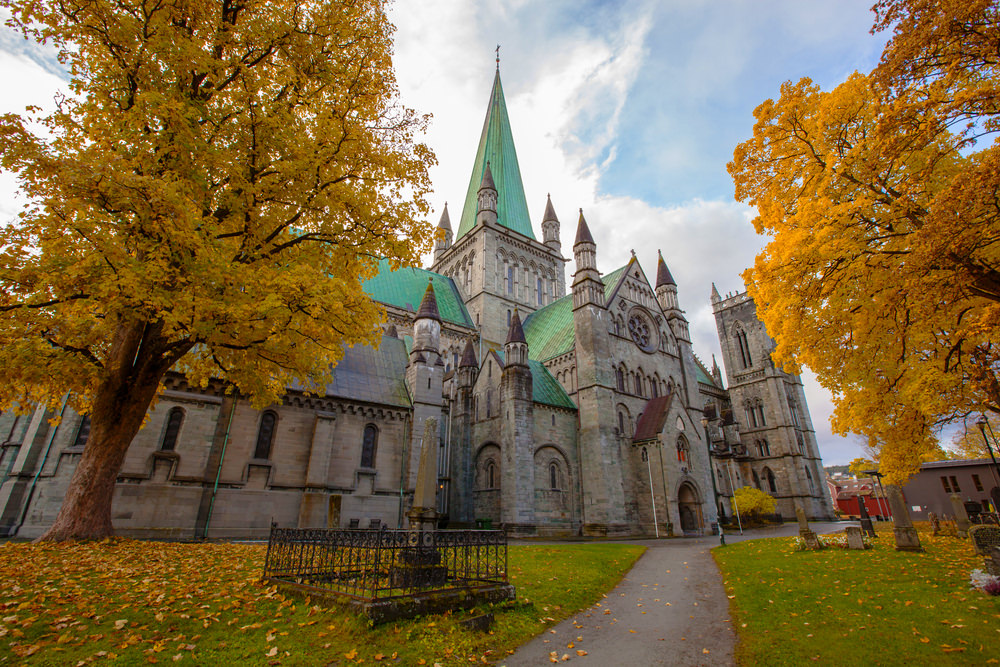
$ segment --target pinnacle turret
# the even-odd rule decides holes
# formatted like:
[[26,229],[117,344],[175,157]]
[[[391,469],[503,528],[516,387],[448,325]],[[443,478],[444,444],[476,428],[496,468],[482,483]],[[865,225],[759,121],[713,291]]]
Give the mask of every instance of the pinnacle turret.
[[441,323],[441,318],[439,313],[434,290],[433,283],[429,280],[419,308],[415,316],[415,320],[424,319],[431,319]]
[[515,308],[511,320],[506,341],[506,344],[515,343],[526,343],[526,341],[522,325],[517,308]]
[[471,337],[466,340],[466,344],[463,353],[459,366],[461,368],[465,368],[470,367],[474,368],[478,367],[478,362],[476,356],[475,349]]
[[447,202],[446,202],[437,228],[439,237],[435,242],[434,257],[436,263],[440,255],[452,245],[453,240],[453,236]]
[[671,274],[663,258],[662,253],[658,251],[658,262],[656,284],[656,288],[668,285],[676,286],[676,283]]
[[596,245],[581,208],[578,223],[578,227],[576,237],[574,244],[574,250],[580,243],[588,243],[594,245]]

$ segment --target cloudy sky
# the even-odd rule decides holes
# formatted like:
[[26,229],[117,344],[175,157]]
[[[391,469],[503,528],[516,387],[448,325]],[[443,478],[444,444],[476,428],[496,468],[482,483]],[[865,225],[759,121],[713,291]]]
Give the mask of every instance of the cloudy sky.
[[[500,44],[501,74],[530,211],[537,236],[547,192],[562,222],[563,248],[569,251],[578,208],[583,208],[598,245],[598,266],[606,273],[625,263],[633,249],[650,277],[655,276],[656,251],[660,248],[678,284],[680,301],[691,323],[696,353],[709,365],[719,349],[709,297],[713,280],[722,294],[744,290],[740,275],[767,240],[756,236],[750,223],[753,211],[733,199],[733,185],[725,169],[736,144],[750,136],[755,106],[776,94],[782,82],[808,76],[828,90],[856,70],[869,71],[878,59],[884,39],[870,35],[872,0],[662,0],[658,1],[516,0],[397,0],[390,13],[397,27],[395,63],[403,104],[434,116],[426,142],[435,150],[440,164],[432,170],[436,211],[450,200],[453,221],[459,216],[492,84],[496,44]],[[60,81],[59,68],[4,27],[0,32],[0,113],[22,110],[27,103],[49,106]],[[825,464],[845,463],[861,453],[857,444],[829,433],[830,399],[807,372],[805,387]],[[0,173],[0,219],[15,212],[12,178]]]

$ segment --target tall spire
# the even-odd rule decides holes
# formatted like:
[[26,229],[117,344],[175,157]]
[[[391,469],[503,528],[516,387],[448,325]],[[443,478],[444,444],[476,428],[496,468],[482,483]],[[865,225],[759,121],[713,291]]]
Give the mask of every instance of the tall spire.
[[438,228],[446,230],[450,233],[452,230],[448,208],[447,202],[446,201],[444,207],[438,226]]
[[459,226],[455,237],[456,241],[472,230],[475,226],[478,209],[478,194],[486,167],[486,163],[490,161],[490,167],[498,196],[497,210],[499,224],[535,240],[531,224],[499,74],[497,70],[478,148],[469,183]]
[[506,341],[506,343],[525,343],[526,341],[518,309],[515,307],[511,320]]

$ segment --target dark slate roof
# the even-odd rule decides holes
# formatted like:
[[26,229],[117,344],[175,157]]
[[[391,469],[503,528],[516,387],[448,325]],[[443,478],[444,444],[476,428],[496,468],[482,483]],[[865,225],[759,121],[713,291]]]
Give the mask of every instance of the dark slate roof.
[[439,314],[435,293],[432,281],[428,281],[427,287],[422,298],[421,303],[416,315],[416,319],[431,319],[440,322],[441,318]]
[[[571,293],[530,314],[523,323],[523,329],[529,348],[529,357],[544,361],[569,351],[573,348],[575,337],[572,308],[573,302]],[[605,288],[605,298],[608,299],[623,276],[628,264],[602,277]]]
[[555,212],[551,201],[551,197],[547,195],[547,200],[545,210],[542,219],[543,222],[551,220],[558,222],[558,218]]
[[516,307],[512,316],[507,336],[506,343],[525,343],[526,341],[520,317]]
[[478,363],[474,346],[471,337],[467,339],[462,358],[459,365],[461,367],[478,367]]
[[[324,389],[327,396],[378,404],[402,407],[411,407],[411,400],[405,384],[405,373],[408,357],[404,341],[384,335],[378,349],[362,345],[345,348],[343,357],[334,369],[332,382]],[[302,386],[295,381],[291,388],[302,390]]]
[[657,273],[656,283],[655,287],[660,287],[666,285],[672,285],[677,286],[661,254],[659,254]]
[[[573,409],[577,407],[556,379],[540,361],[529,359],[529,369],[532,376],[533,402],[563,408]],[[503,351],[491,350],[498,358],[502,365],[505,361]]]
[[438,228],[445,229],[450,231],[452,230],[448,208],[446,201],[438,226]]
[[465,306],[457,287],[451,278],[421,268],[409,267],[393,271],[388,261],[384,259],[380,261],[378,274],[364,283],[364,290],[376,301],[404,309],[415,313],[421,302],[429,280],[433,285],[439,315],[444,321],[474,329],[474,324]]
[[586,243],[595,244],[594,240],[588,226],[583,214],[582,209],[580,209],[580,214],[578,222],[578,227],[574,245],[581,243]]
[[645,405],[636,427],[633,442],[653,440],[662,432],[672,400],[673,394],[651,398]]
[[472,172],[456,237],[456,241],[474,228],[478,206],[478,192],[483,180],[483,174],[488,160],[498,195],[497,211],[498,223],[529,238],[534,238],[505,102],[499,72],[496,72],[488,108]]

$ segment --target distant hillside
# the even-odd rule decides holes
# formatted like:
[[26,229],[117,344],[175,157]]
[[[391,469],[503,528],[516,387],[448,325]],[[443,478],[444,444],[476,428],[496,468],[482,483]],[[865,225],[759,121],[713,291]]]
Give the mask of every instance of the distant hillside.
[[827,476],[832,476],[833,474],[838,472],[846,475],[849,474],[849,466],[845,464],[846,465],[837,465],[825,466],[824,470]]

